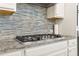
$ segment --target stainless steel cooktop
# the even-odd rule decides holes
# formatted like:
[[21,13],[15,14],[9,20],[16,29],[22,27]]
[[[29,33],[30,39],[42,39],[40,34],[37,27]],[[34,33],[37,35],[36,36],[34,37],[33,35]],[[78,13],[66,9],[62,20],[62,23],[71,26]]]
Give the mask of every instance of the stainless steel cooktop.
[[20,36],[16,36],[16,39],[21,42],[30,42],[43,40],[56,38],[61,38],[63,36],[59,35],[47,34],[37,34],[35,35],[30,35]]

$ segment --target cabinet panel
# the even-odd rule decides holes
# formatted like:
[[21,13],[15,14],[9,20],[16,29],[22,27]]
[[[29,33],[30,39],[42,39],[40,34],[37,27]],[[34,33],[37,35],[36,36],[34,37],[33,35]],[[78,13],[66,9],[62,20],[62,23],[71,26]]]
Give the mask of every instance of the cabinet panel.
[[71,39],[73,40],[69,40],[69,47],[76,47],[77,45],[77,39]]
[[56,8],[55,11],[56,9],[55,13],[56,11],[55,16],[61,17],[64,17],[64,3],[60,3],[56,4]]
[[67,56],[67,49],[63,49],[65,50],[58,51],[54,53],[51,52],[51,53],[46,56]]
[[50,6],[52,7],[47,8],[47,18],[50,18],[54,16],[55,12],[55,6]]
[[55,4],[55,5],[48,8],[47,9],[47,18],[57,17],[62,18],[64,18],[64,3],[59,3]]
[[77,56],[77,47],[73,47],[75,48],[70,48],[69,51],[69,56]]
[[77,39],[71,39],[73,40],[69,40],[69,56],[77,56]]
[[55,53],[57,51],[61,51],[59,50],[67,48],[67,42],[65,41],[61,41],[63,42],[59,42],[51,44],[40,46],[39,47],[31,48],[26,50],[26,54],[29,56],[41,56],[46,54],[50,52]]

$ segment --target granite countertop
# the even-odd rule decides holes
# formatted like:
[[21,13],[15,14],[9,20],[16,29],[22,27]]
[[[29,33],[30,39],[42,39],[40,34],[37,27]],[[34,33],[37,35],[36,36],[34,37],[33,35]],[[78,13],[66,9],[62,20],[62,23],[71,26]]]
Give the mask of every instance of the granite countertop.
[[27,48],[25,49],[30,48],[43,45],[47,44],[54,43],[61,41],[70,40],[76,38],[72,36],[64,36],[61,38],[48,39],[39,41],[29,42],[23,43],[23,44],[18,42],[14,39],[9,39],[5,40],[7,39],[1,40],[0,41],[0,54],[8,53],[19,50],[23,49]]
[[4,40],[0,40],[0,54],[6,53],[19,50],[24,48],[24,45],[20,44],[20,43],[13,39],[8,39],[6,40],[5,38]]

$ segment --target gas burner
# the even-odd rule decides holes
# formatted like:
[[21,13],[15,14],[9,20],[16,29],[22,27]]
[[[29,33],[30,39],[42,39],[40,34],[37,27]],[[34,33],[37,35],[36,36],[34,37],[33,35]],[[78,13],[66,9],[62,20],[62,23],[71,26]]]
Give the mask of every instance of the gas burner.
[[20,36],[16,36],[16,39],[22,42],[30,42],[43,40],[55,38],[59,38],[63,36],[59,35],[56,35],[50,34],[38,34],[34,35],[30,35]]

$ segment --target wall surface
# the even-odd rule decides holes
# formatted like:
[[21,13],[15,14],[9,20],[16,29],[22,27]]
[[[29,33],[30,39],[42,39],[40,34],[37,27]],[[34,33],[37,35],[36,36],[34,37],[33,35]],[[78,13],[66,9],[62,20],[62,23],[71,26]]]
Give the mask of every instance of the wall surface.
[[60,20],[59,27],[59,31],[57,31],[61,34],[66,35],[71,35],[76,36],[76,20],[77,22],[76,17],[76,10],[77,12],[76,8],[76,4],[74,3],[65,3],[64,6],[64,18],[61,22]]
[[0,34],[1,40],[3,38],[4,40],[7,36],[7,38],[12,37],[18,35],[22,35],[35,34],[50,33],[50,29],[52,29],[52,23],[47,20],[46,17],[46,8],[45,8],[38,6],[30,4],[19,3],[15,6],[17,6],[16,10],[16,14],[15,14],[11,16],[0,16]]

